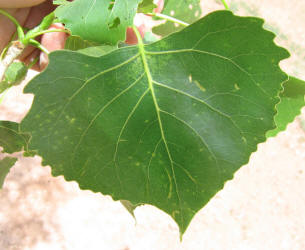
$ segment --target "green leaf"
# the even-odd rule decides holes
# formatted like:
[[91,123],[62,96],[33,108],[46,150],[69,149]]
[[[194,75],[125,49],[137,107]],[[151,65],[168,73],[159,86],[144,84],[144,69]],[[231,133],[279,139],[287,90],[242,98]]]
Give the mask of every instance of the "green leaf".
[[152,0],[144,0],[139,4],[138,8],[138,12],[141,13],[149,13],[153,12],[154,9],[157,8],[157,5],[153,3],[155,2]]
[[94,41],[99,43],[116,44],[120,41],[125,41],[126,37],[126,30],[128,26],[131,26],[139,4],[142,0],[117,0],[112,4],[113,1],[109,0],[76,0],[67,4],[59,6],[55,11],[55,13],[59,20],[65,24],[67,29],[71,30],[73,35],[77,35],[86,40]]
[[72,51],[57,51],[50,54],[50,63],[47,69],[29,83],[25,89],[26,93],[34,93],[35,97],[32,108],[21,124],[22,130],[31,132],[32,136],[29,147],[36,150],[43,158],[43,165],[51,165],[53,176],[63,175],[68,180],[76,180],[82,189],[86,189],[112,196],[114,200],[127,200],[134,205],[151,204],[168,213],[179,224],[181,235],[185,231],[193,216],[215,195],[240,167],[248,162],[250,154],[256,150],[258,143],[265,141],[265,133],[274,127],[275,106],[279,101],[278,95],[281,88],[281,83],[288,78],[278,67],[279,61],[289,56],[288,52],[273,43],[274,35],[262,28],[263,20],[256,18],[235,16],[229,11],[217,11],[182,30],[152,44],[121,48],[99,58],[89,57]]
[[16,85],[20,83],[25,77],[27,73],[28,69],[28,67],[22,62],[13,62],[8,68],[5,73],[5,79],[9,84]]
[[[200,18],[202,13],[200,5],[200,0],[178,0],[174,1],[170,0],[165,0],[163,9],[162,14],[164,14],[175,18],[187,23],[192,23]],[[183,26],[172,23],[173,22],[166,21],[165,23],[160,25],[153,28],[153,32],[158,35],[165,36],[173,32],[180,31],[183,27]]]
[[19,124],[14,122],[8,121],[0,121],[0,147],[3,147],[3,152],[8,153],[12,153],[21,151],[23,149],[27,150],[27,145],[30,138],[30,136],[26,133],[21,133],[19,129]]
[[98,57],[110,52],[115,49],[117,48],[117,46],[109,45],[101,45],[98,43],[93,42],[84,40],[81,38],[77,36],[70,36],[66,41],[65,45],[65,49],[71,50],[73,51],[77,51],[86,55]]
[[281,102],[276,106],[277,112],[275,119],[276,128],[272,130],[267,132],[267,137],[271,137],[275,136],[280,132],[285,130],[288,124],[292,122],[295,118],[297,116],[301,113],[301,108],[305,106],[305,82],[299,79],[290,76],[288,81],[283,84],[284,89],[280,96]]
[[5,81],[1,81],[0,84],[0,94],[4,92],[5,90],[9,89],[12,85]]
[[7,89],[15,85],[17,85],[21,83],[24,79],[26,76],[28,69],[28,67],[22,62],[13,62],[7,69],[4,76],[4,80],[1,82],[0,83],[0,93],[4,92]]
[[[14,122],[6,121],[0,121],[0,145],[3,149],[2,153],[12,153],[21,151],[23,149],[27,149],[27,144],[29,140],[29,136],[27,134],[21,133],[20,134],[19,128],[19,124]],[[6,176],[9,172],[10,168],[14,165],[17,160],[16,158],[7,157],[1,160],[0,161],[0,190],[2,187]]]
[[11,167],[16,163],[17,159],[18,158],[13,158],[7,157],[1,160],[0,161],[0,189],[1,191],[5,178],[9,172]]

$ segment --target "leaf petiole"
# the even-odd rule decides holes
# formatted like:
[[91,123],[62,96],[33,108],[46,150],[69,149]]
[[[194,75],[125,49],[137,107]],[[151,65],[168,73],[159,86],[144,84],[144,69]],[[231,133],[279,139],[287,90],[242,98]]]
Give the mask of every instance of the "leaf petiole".
[[221,0],[226,10],[229,10],[229,7],[225,0]]
[[173,17],[168,16],[160,13],[147,13],[147,15],[153,16],[169,21],[180,25],[185,26],[185,27],[189,25],[189,24]]
[[34,46],[41,50],[42,51],[46,54],[48,55],[50,52],[42,45],[37,41],[33,39],[30,39],[29,42],[29,44]]
[[22,43],[26,44],[26,45],[30,43],[30,39],[31,40],[36,37],[40,35],[41,33],[41,32],[45,31],[50,27],[53,22],[55,18],[55,16],[54,12],[51,12],[50,14],[43,18],[42,22],[39,25],[32,29],[27,33],[25,35],[23,39],[20,39]]
[[36,33],[31,36],[27,37],[31,39],[32,39],[36,37],[46,33],[57,32],[64,32],[70,35],[71,34],[68,30],[64,29],[50,29],[48,30],[44,30]]

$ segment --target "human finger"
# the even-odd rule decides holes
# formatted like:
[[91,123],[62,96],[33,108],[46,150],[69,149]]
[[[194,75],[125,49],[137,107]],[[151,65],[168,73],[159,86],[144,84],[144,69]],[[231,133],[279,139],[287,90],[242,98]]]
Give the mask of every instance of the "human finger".
[[[67,33],[63,32],[50,32],[52,33],[47,33],[42,36],[41,41],[42,46],[43,46],[50,52],[57,50],[64,49],[65,43],[68,36]],[[40,68],[41,70],[45,68],[48,63],[48,57],[45,53],[41,53],[40,56]],[[64,29],[63,25],[59,23],[56,23],[51,25],[50,29]]]
[[[52,1],[46,1],[41,4],[33,7],[31,8],[27,18],[23,25],[26,28],[31,29],[38,25],[40,23],[44,16],[48,15],[54,8]],[[19,58],[20,60],[25,61],[30,61],[36,57],[37,57],[37,53],[32,53],[37,50],[36,48],[32,46],[28,46]],[[40,38],[35,39],[39,41],[40,41]]]
[[40,4],[46,0],[0,0],[0,8],[24,8],[34,6]]
[[[0,51],[2,51],[5,46],[9,43],[12,37],[16,30],[16,27],[14,23],[4,15],[0,15]],[[15,17],[18,22],[22,25],[25,22],[30,11],[30,8],[24,8],[22,9],[5,9],[6,12]]]

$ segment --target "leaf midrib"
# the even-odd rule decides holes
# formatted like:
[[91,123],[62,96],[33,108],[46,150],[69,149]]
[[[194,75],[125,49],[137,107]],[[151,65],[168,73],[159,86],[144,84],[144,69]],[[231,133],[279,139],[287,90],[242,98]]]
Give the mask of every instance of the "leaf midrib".
[[[144,68],[145,73],[147,77],[150,92],[151,92],[152,97],[156,111],[162,140],[166,149],[170,163],[176,190],[176,193],[179,201],[179,205],[182,222],[183,226],[184,224],[184,219],[182,211],[181,202],[181,198],[180,198],[178,186],[175,173],[174,166],[174,162],[171,155],[165,135],[162,121],[160,111],[161,113],[161,110],[157,101],[157,100],[154,88],[154,82],[151,74],[146,56],[146,50],[145,52],[144,44],[141,38],[141,36],[137,36],[138,38],[138,46],[139,52],[141,56]],[[138,33],[137,31],[136,34]]]

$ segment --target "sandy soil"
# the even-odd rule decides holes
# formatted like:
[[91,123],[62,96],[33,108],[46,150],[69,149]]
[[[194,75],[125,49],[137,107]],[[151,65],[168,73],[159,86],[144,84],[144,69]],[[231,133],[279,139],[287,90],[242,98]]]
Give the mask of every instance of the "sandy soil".
[[[252,155],[249,164],[241,168],[235,175],[234,180],[226,183],[225,188],[221,191],[196,215],[184,236],[183,241],[179,243],[179,235],[177,226],[169,216],[152,206],[143,206],[136,209],[136,222],[120,204],[109,197],[80,190],[75,182],[65,182],[62,177],[55,178],[51,176],[49,167],[40,167],[40,157],[28,158],[20,158],[11,171],[0,194],[0,249],[7,250],[85,250],[195,250],[222,250],[226,249],[247,250],[305,250],[305,244],[305,174],[305,133],[300,124],[305,117],[304,113],[283,132],[258,147],[258,151]],[[277,42],[291,51],[292,57],[281,64],[286,72],[305,79],[305,1],[295,0],[249,0],[245,1],[227,0],[234,12],[243,15],[257,15],[266,19],[266,27],[280,34]],[[10,91],[4,103],[0,108],[0,119],[20,121],[31,104],[31,96],[20,95],[22,86]],[[211,0],[203,2],[204,14],[223,7],[219,3]]]

